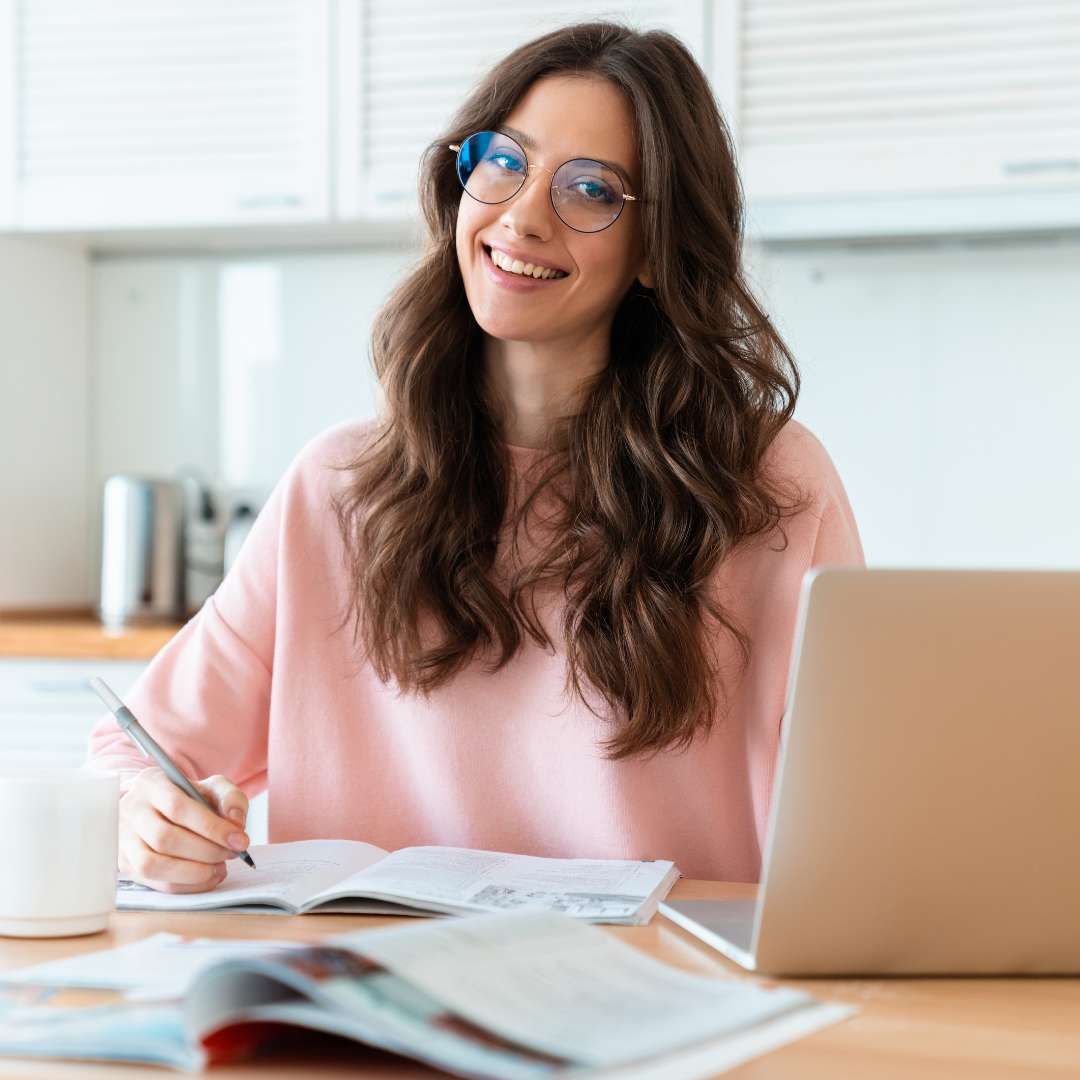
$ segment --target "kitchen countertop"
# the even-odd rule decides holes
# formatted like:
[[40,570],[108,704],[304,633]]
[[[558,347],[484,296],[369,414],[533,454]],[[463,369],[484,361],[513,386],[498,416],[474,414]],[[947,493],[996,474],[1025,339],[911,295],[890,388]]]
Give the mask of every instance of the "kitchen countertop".
[[149,660],[185,625],[181,622],[131,627],[118,634],[107,634],[100,620],[90,608],[72,610],[0,611],[0,657],[42,657],[75,658],[104,657],[118,659]]

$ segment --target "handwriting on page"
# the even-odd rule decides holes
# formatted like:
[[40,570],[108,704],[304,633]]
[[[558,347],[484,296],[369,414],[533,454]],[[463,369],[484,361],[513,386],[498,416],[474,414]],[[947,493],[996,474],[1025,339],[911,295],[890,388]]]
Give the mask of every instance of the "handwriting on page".
[[[315,875],[340,871],[341,863],[326,859],[269,858],[261,855],[256,878],[241,864],[237,863],[235,875],[230,865],[228,879],[217,888],[216,893],[231,892],[249,888],[256,881],[260,892],[283,896],[293,884],[310,878]],[[118,882],[118,890],[125,892],[155,892],[156,890],[137,882],[121,878]]]
[[331,875],[341,870],[341,864],[333,860],[305,858],[278,858],[262,855],[259,861],[257,870],[253,875],[240,864],[234,877],[231,866],[228,880],[217,890],[223,892],[246,888],[256,880],[260,892],[283,895],[294,885],[318,875]]

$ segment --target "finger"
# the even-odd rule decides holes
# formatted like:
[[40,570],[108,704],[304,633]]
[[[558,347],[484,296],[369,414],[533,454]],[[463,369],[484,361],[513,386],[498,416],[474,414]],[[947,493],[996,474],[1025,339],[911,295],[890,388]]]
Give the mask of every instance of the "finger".
[[221,817],[186,794],[163,775],[148,786],[149,800],[152,806],[170,821],[222,847],[238,851],[245,850],[249,844],[248,836],[235,824]]
[[189,894],[210,891],[218,885],[223,878],[205,885],[185,885],[168,882],[159,882],[147,881],[139,882],[157,891],[174,894]]
[[205,863],[215,864],[236,856],[236,852],[221,846],[167,819],[152,806],[147,806],[134,819],[133,826],[140,839],[152,850],[160,854]]
[[219,815],[232,821],[243,829],[245,825],[249,805],[247,796],[238,786],[224,776],[214,775],[194,785],[218,808]]
[[216,870],[205,883],[195,884],[182,884],[154,879],[147,876],[135,868],[133,862],[125,856],[118,861],[118,875],[126,880],[134,881],[161,892],[183,892],[187,893],[207,891],[214,888],[226,879],[226,874]]
[[186,887],[186,891],[210,890],[226,878],[225,863],[208,864],[175,858],[151,850],[136,836],[127,846],[126,861],[131,879],[163,891],[173,891],[172,886]]

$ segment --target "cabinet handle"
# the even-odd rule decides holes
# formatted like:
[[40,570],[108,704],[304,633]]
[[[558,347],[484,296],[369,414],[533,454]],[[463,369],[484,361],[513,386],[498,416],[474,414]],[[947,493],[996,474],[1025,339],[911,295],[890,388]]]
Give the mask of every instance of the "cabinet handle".
[[1061,158],[1057,159],[1033,159],[1003,162],[1002,169],[1006,175],[1020,175],[1036,173],[1073,173],[1080,172],[1080,158]]
[[85,679],[73,679],[36,679],[31,682],[31,689],[36,692],[69,694],[75,692],[84,692],[92,695],[92,690]]
[[239,209],[250,209],[285,206],[292,207],[303,205],[304,201],[302,197],[295,194],[283,194],[279,195],[248,196],[235,199],[235,206]]

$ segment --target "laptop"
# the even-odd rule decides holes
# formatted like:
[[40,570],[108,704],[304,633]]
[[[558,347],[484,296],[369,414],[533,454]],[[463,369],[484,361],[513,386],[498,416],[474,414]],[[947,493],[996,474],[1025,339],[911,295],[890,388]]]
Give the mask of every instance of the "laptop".
[[784,976],[1080,974],[1080,571],[1028,570],[875,569],[825,566],[810,569],[802,581],[777,771],[757,900],[667,900],[661,913],[750,971]]

